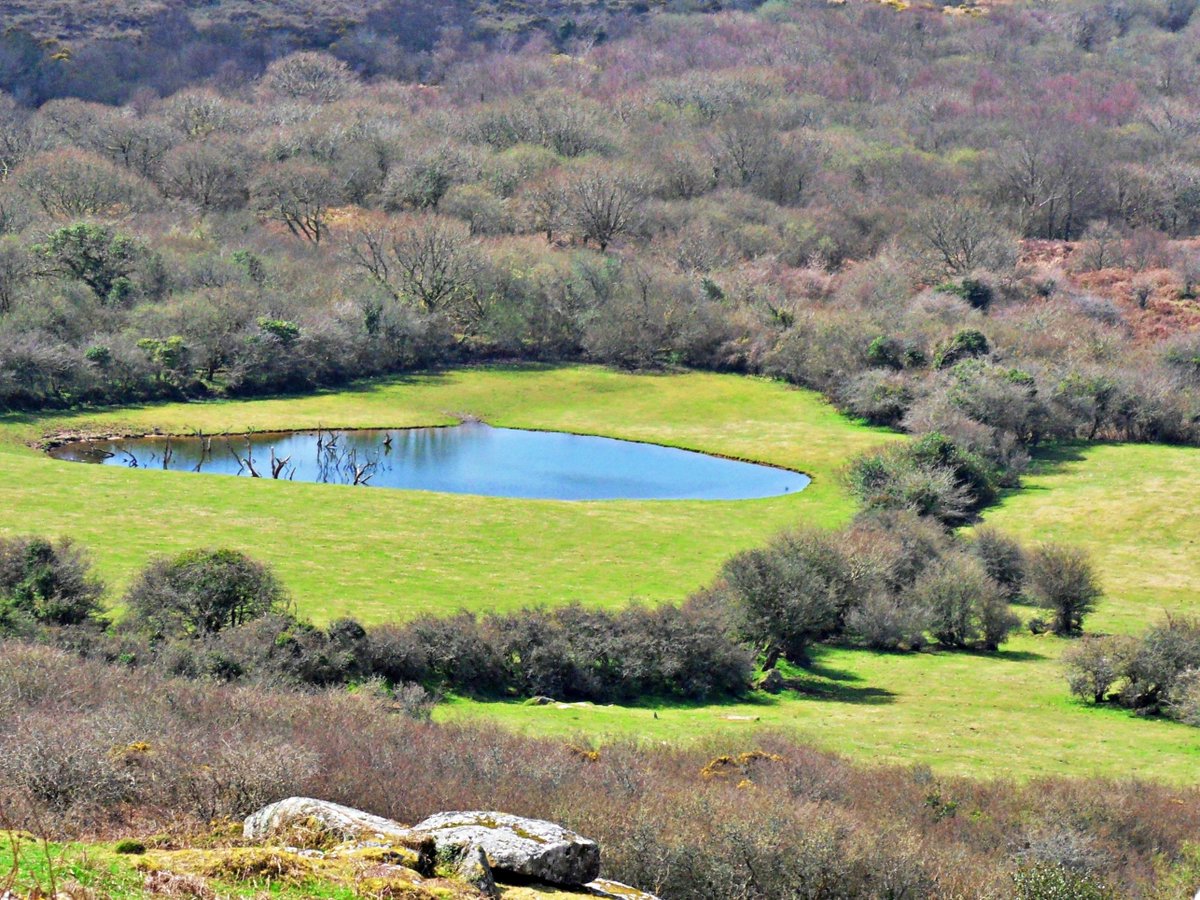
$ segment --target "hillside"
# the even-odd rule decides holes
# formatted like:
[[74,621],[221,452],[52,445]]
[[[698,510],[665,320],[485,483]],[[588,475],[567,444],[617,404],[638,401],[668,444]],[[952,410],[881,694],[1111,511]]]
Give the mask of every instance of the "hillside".
[[[1200,573],[1195,478],[1200,458],[1200,5],[1196,0],[1019,0],[969,8],[902,2],[634,3],[428,2],[0,3],[0,900],[104,900],[142,895],[347,900],[578,894],[597,872],[592,848],[569,879],[514,870],[509,851],[528,823],[480,852],[302,827],[268,842],[245,818],[286,797],[317,798],[391,819],[376,835],[470,810],[483,830],[508,815],[558,824],[603,846],[601,873],[669,900],[1125,900],[1178,900],[1200,887]],[[464,887],[458,865],[516,876]]]
[[528,0],[455,0],[445,3],[432,3],[427,0],[283,0],[267,3],[245,0],[132,0],[122,3],[104,2],[81,4],[72,0],[3,0],[0,4],[0,19],[7,27],[25,31],[41,40],[55,40],[72,47],[93,40],[150,39],[163,27],[179,27],[184,18],[199,32],[233,29],[251,34],[270,34],[293,41],[296,46],[322,47],[370,20],[406,21],[414,25],[450,16],[480,35],[515,35],[542,30],[567,37],[580,28],[580,35],[615,18],[638,16],[670,6],[674,12],[718,11],[723,8],[746,8],[746,2],[713,0],[671,3],[666,0]]

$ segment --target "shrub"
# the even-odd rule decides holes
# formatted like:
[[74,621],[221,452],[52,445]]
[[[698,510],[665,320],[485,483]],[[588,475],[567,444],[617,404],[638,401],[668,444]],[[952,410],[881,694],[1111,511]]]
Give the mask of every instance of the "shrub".
[[874,369],[858,374],[842,392],[842,403],[848,412],[873,424],[882,425],[896,425],[902,420],[913,400],[911,388],[902,374],[883,370]]
[[899,593],[910,587],[919,575],[945,555],[955,549],[954,537],[935,520],[920,516],[911,510],[895,509],[870,509],[860,514],[851,527],[841,534],[841,541],[846,553],[851,556],[858,578],[866,591],[883,590],[892,593]]
[[958,482],[953,471],[946,467],[916,462],[905,448],[888,450],[858,458],[850,466],[847,473],[849,487],[868,509],[905,510],[931,517],[948,524],[959,523],[966,519],[973,504],[968,489]]
[[730,559],[722,569],[722,585],[719,591],[727,605],[735,629],[743,639],[761,648],[767,655],[767,669],[782,654],[794,662],[803,662],[808,644],[837,630],[843,615],[853,602],[856,589],[845,557],[832,536],[818,531],[800,531],[781,535],[765,548],[746,551]]
[[971,553],[979,559],[988,575],[1002,588],[1009,601],[1016,599],[1021,594],[1026,576],[1027,558],[1024,550],[1018,541],[991,527],[984,526],[975,530],[968,546]]
[[959,297],[968,303],[973,309],[986,310],[994,300],[994,290],[990,284],[977,278],[965,277],[958,281],[946,283],[938,286],[937,290],[943,293],[948,293]]
[[434,682],[461,692],[478,696],[492,696],[503,695],[507,681],[501,658],[496,648],[485,636],[476,617],[469,613],[464,612],[452,617],[443,618],[425,617],[414,621],[410,627],[419,645],[425,649],[427,670]]
[[1164,622],[1149,629],[1139,642],[1123,668],[1127,683],[1121,694],[1121,703],[1136,709],[1155,711],[1171,696],[1178,680],[1191,670],[1200,669],[1200,621],[1186,618],[1168,617]]
[[125,597],[133,627],[150,631],[157,637],[209,635],[269,614],[284,611],[289,603],[284,589],[270,570],[239,551],[220,549],[189,551],[172,558],[161,558],[150,563],[137,577]]
[[82,550],[66,539],[54,543],[39,537],[0,538],[0,632],[13,629],[26,620],[45,625],[67,626],[98,624],[104,587],[103,583],[91,574],[89,560]]
[[993,502],[997,494],[997,474],[993,465],[977,453],[955,440],[937,431],[923,435],[905,447],[905,452],[917,465],[947,468],[953,473],[956,484],[961,485],[966,491],[974,510]]
[[846,618],[846,632],[857,641],[870,648],[891,650],[920,648],[924,642],[924,635],[932,625],[932,614],[929,609],[907,597],[890,596],[880,593],[874,593],[869,595],[857,606],[849,612]]
[[988,575],[979,561],[964,554],[955,554],[946,558],[919,578],[912,589],[912,600],[929,610],[931,634],[942,644],[949,647],[965,647],[977,644],[988,650],[995,650],[1020,623],[1009,608],[1002,589]]
[[1114,900],[1117,896],[1113,891],[1093,874],[1073,870],[1062,866],[1045,863],[1037,863],[1020,869],[1012,876],[1015,890],[1015,900]]
[[1165,710],[1168,716],[1185,724],[1200,727],[1200,667],[1186,670],[1176,677],[1166,697]]
[[1077,547],[1048,543],[1037,547],[1029,555],[1027,576],[1028,592],[1035,602],[1052,612],[1051,630],[1060,635],[1079,634],[1082,630],[1084,618],[1093,610],[1102,592],[1090,561],[1085,551]]
[[1136,645],[1136,639],[1123,636],[1085,637],[1064,652],[1063,661],[1070,692],[1081,700],[1101,703],[1107,698],[1111,689],[1124,675],[1128,661]]
[[935,369],[945,369],[964,359],[989,355],[990,349],[989,342],[983,333],[974,329],[963,329],[954,334],[950,339],[937,348],[934,357],[933,364]]

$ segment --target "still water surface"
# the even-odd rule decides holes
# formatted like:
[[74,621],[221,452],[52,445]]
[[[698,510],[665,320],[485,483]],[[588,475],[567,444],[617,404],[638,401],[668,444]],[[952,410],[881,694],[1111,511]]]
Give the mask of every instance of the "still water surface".
[[801,473],[666,447],[599,437],[498,428],[475,422],[444,428],[267,433],[250,436],[156,437],[79,442],[56,448],[50,454],[64,460],[140,469],[162,469],[300,481],[523,498],[570,500],[634,499],[686,499],[731,500],[776,496],[805,489],[811,479]]

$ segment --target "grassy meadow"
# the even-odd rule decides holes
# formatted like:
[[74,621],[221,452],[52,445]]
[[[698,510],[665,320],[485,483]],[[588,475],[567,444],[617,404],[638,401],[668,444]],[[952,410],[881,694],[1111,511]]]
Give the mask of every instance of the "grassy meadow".
[[[896,436],[850,422],[814,394],[762,380],[707,374],[632,376],[594,367],[525,368],[472,369],[392,380],[302,398],[151,406],[102,412],[0,417],[0,532],[68,535],[87,545],[116,592],[153,554],[202,545],[236,546],[272,564],[292,590],[301,613],[322,622],[347,613],[369,623],[466,608],[483,611],[576,599],[598,605],[677,599],[709,580],[725,557],[797,522],[831,526],[849,518],[854,506],[837,477],[849,457]],[[1193,781],[1200,762],[1200,730],[1079,705],[1068,697],[1058,663],[1065,641],[1025,633],[994,655],[955,653],[885,654],[843,649],[821,649],[806,690],[738,704],[637,707],[479,703],[454,698],[435,713],[448,722],[484,717],[518,730],[595,742],[620,737],[675,741],[754,732],[763,728],[793,730],[815,744],[876,762],[924,762],[945,773],[1026,778],[1062,773]],[[656,442],[797,468],[814,476],[805,492],[780,498],[733,502],[620,501],[582,503],[518,500],[266,481],[81,465],[51,460],[28,444],[60,431],[230,432],[312,427],[396,427],[450,423],[474,415],[494,425],[563,430]],[[1200,612],[1200,518],[1193,507],[1200,449],[1100,445],[1048,455],[985,519],[1027,540],[1059,539],[1085,545],[1094,555],[1108,594],[1090,624],[1094,630],[1137,631],[1166,610]]]
[[[839,483],[839,472],[851,455],[896,437],[849,422],[815,394],[763,380],[705,374],[633,376],[595,367],[466,369],[392,380],[302,398],[158,405],[94,413],[0,417],[0,532],[67,535],[87,546],[116,594],[154,554],[201,546],[232,546],[272,564],[293,593],[300,613],[321,622],[347,614],[366,622],[396,621],[425,612],[485,611],[572,600],[611,607],[632,599],[677,600],[710,579],[725,557],[795,523],[836,524],[852,515],[852,502]],[[814,477],[801,494],[753,501],[535,501],[272,481],[83,465],[52,460],[27,444],[55,432],[238,432],[317,427],[394,427],[449,424],[468,415],[502,426],[571,431],[648,441],[799,468]]]
[[[923,762],[942,772],[980,776],[1098,775],[1115,778],[1134,776],[1193,783],[1200,768],[1200,731],[1173,722],[1135,718],[1126,711],[1088,707],[1069,698],[1058,661],[1068,642],[1054,637],[1025,634],[1016,635],[998,655],[948,653],[888,654],[846,649],[821,650],[809,693],[792,692],[746,704],[644,708],[486,704],[457,700],[438,710],[443,719],[458,720],[484,715],[529,733],[556,733],[586,739],[638,736],[656,740],[700,739],[714,733],[752,733],[759,728],[793,729],[820,746],[878,762]],[[1028,541],[1059,540],[1085,546],[1093,556],[1107,594],[1088,623],[1090,631],[1137,633],[1166,612],[1200,614],[1200,509],[1196,503],[1200,449],[1143,445],[1096,445],[1059,450],[1040,459],[1022,485],[985,514],[985,521]],[[1018,609],[1026,619],[1036,610]]]

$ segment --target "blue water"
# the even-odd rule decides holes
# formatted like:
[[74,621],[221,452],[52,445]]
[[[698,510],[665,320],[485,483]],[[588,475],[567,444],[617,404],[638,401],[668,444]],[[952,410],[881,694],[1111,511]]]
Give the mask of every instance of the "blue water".
[[165,469],[247,477],[273,478],[272,450],[279,479],[400,489],[510,497],[566,500],[655,499],[733,500],[776,496],[805,489],[811,479],[801,473],[650,444],[595,437],[490,427],[479,422],[444,428],[274,433],[242,437],[233,436],[119,439],[68,444],[51,451],[55,458],[137,469]]

